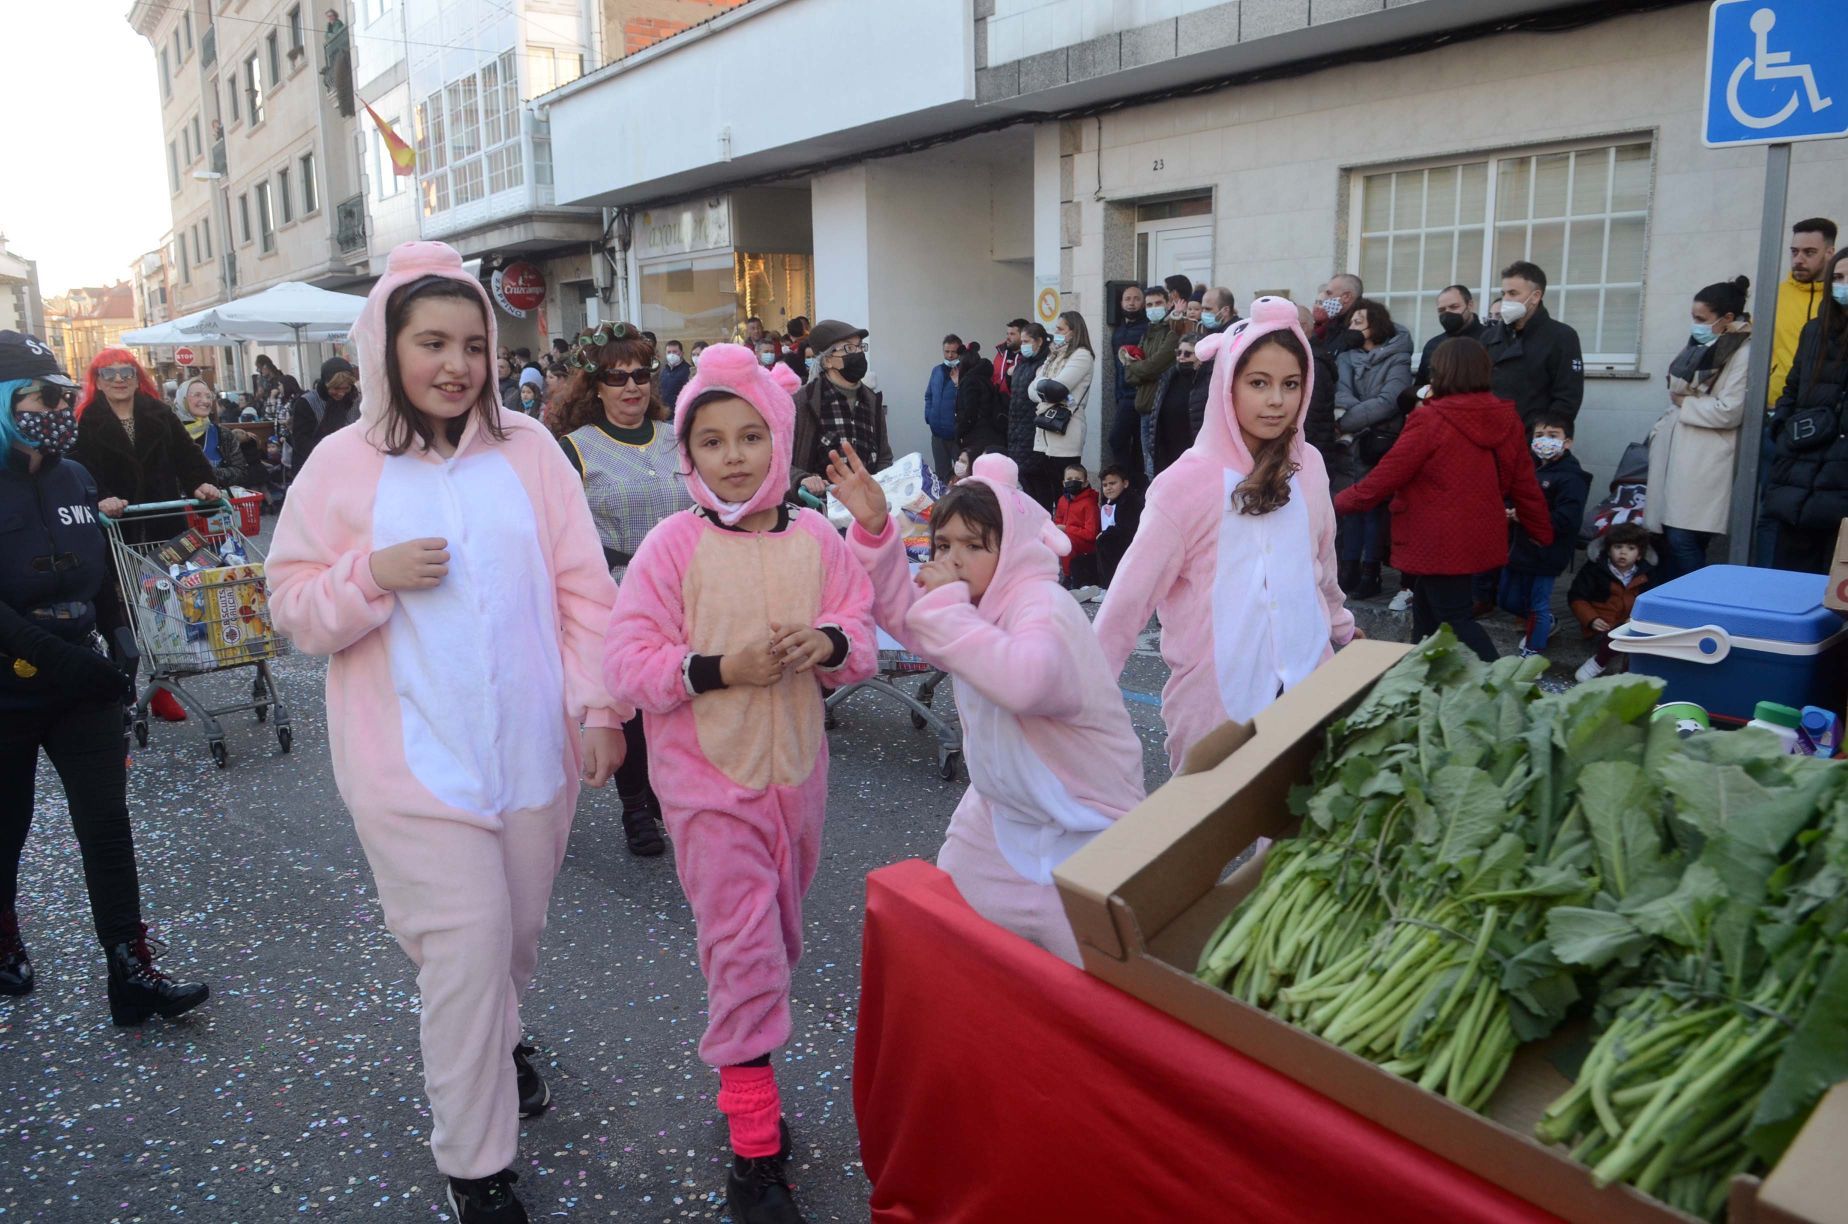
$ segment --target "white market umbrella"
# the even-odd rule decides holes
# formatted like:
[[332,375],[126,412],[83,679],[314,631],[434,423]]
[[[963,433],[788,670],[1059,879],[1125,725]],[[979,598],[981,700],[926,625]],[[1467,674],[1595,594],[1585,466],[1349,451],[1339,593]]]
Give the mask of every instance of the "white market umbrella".
[[215,346],[237,343],[234,338],[208,332],[204,333],[184,331],[180,326],[181,320],[171,320],[165,322],[126,332],[121,336],[121,343],[134,346],[167,347],[200,345]]
[[207,309],[180,321],[200,332],[210,332],[237,340],[264,342],[294,341],[298,367],[306,374],[305,354],[301,346],[308,340],[344,340],[365,304],[364,297],[326,290],[300,282],[283,282],[248,296]]

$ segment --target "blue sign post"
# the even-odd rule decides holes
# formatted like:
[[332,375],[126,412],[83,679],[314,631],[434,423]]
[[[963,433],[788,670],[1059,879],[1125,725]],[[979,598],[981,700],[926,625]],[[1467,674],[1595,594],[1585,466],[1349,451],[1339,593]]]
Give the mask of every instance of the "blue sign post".
[[[1783,281],[1781,264],[1792,142],[1848,137],[1848,59],[1841,50],[1848,42],[1848,0],[1714,0],[1710,12],[1702,138],[1710,149],[1768,144],[1761,239],[1753,312],[1762,325],[1750,350],[1747,399],[1741,428],[1728,534],[1729,562],[1751,564],[1759,499],[1759,475],[1776,314],[1776,287]],[[1755,562],[1769,566],[1774,558],[1759,555]]]

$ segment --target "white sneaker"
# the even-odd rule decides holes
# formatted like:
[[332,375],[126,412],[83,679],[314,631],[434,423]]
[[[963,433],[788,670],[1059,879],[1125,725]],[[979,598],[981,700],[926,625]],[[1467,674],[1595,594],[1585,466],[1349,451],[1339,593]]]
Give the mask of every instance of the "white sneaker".
[[1413,592],[1407,587],[1397,592],[1388,605],[1389,610],[1396,613],[1403,613],[1410,609],[1413,599]]
[[1088,585],[1084,587],[1072,589],[1070,593],[1075,600],[1081,604],[1092,602],[1099,597],[1102,592],[1100,588],[1094,585]]
[[1603,674],[1607,668],[1594,656],[1589,658],[1579,666],[1574,675],[1575,681],[1582,683],[1589,681]]

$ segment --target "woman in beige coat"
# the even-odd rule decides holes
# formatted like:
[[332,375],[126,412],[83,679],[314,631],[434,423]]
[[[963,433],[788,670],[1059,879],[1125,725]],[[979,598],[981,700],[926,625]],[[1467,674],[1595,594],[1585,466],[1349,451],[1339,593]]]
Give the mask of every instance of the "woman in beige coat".
[[1084,318],[1076,311],[1066,311],[1058,317],[1051,340],[1053,350],[1028,391],[1029,400],[1035,405],[1036,419],[1044,419],[1050,409],[1065,408],[1071,413],[1064,431],[1035,428],[1032,472],[1023,473],[1023,490],[1049,510],[1056,504],[1064,469],[1069,463],[1080,462],[1085,438],[1086,412],[1095,363],[1095,357]]
[[1692,303],[1693,334],[1689,345],[1671,364],[1667,385],[1671,404],[1651,432],[1646,518],[1648,528],[1666,536],[1664,568],[1668,579],[1705,567],[1712,537],[1728,530],[1734,468],[1746,398],[1751,326],[1744,316],[1749,280],[1744,276],[1701,289]]

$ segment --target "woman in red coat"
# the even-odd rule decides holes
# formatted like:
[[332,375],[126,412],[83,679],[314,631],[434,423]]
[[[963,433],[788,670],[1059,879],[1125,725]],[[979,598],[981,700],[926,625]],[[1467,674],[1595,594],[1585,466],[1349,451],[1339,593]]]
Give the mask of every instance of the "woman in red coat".
[[1412,579],[1414,638],[1421,640],[1445,622],[1458,638],[1487,662],[1498,656],[1492,641],[1471,616],[1471,575],[1503,567],[1508,558],[1508,498],[1513,500],[1515,518],[1538,545],[1551,544],[1553,532],[1547,505],[1536,479],[1525,431],[1513,405],[1490,394],[1493,362],[1483,344],[1461,336],[1441,344],[1431,361],[1431,399],[1411,413],[1400,437],[1370,474],[1335,498],[1336,514],[1360,513],[1390,499],[1393,564]]

